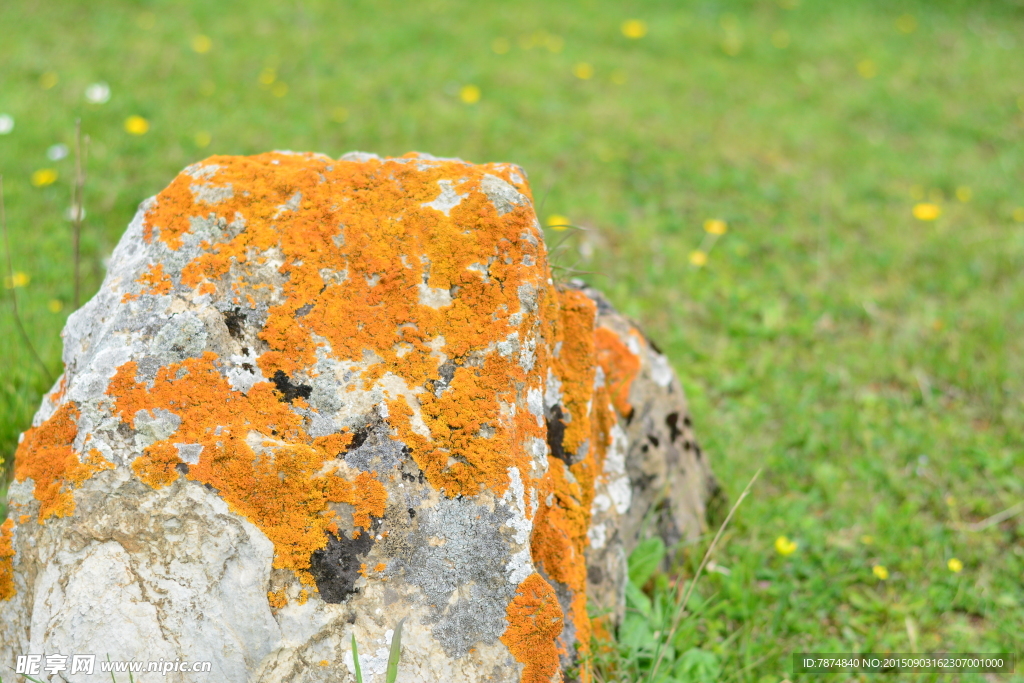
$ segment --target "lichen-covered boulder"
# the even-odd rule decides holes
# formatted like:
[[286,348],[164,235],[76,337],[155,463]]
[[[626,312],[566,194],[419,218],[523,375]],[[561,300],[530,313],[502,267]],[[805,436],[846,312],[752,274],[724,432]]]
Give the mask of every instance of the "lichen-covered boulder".
[[[682,391],[665,357],[597,293],[580,283],[554,284],[524,173],[509,164],[476,165],[415,154],[387,159],[356,153],[337,160],[314,154],[271,153],[252,157],[213,157],[186,169],[160,194],[144,203],[114,253],[100,293],[70,318],[64,333],[64,373],[18,445],[8,519],[0,529],[0,667],[14,666],[17,655],[94,653],[115,660],[212,662],[213,681],[354,681],[353,635],[365,681],[383,681],[391,635],[404,618],[399,681],[586,681],[592,609],[621,615],[627,555],[643,525],[671,542],[700,533],[714,479],[694,440]],[[164,681],[193,681],[189,674],[171,670]]]

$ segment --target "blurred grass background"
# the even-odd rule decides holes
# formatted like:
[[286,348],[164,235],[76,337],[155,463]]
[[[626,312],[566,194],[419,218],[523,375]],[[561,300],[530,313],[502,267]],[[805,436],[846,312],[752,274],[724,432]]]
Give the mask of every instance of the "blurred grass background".
[[[691,400],[697,431],[727,492],[734,498],[758,466],[766,471],[730,528],[699,588],[663,671],[677,681],[793,681],[791,652],[1024,652],[1024,479],[1024,1],[731,0],[474,3],[464,1],[138,2],[111,0],[45,5],[15,0],[0,4],[0,160],[15,276],[4,275],[5,305],[0,314],[0,453],[8,460],[60,366],[61,330],[72,301],[70,204],[75,120],[90,138],[83,247],[84,296],[98,288],[108,256],[141,200],[160,191],[182,167],[211,154],[249,154],[275,149],[312,150],[335,156],[355,149],[393,156],[416,150],[478,162],[511,161],[527,169],[542,220],[560,215],[589,230],[569,238],[555,263],[596,273],[585,276],[645,327],[674,362]],[[678,575],[652,574],[636,559],[629,617],[609,652],[608,680],[640,680],[665,622],[670,581],[690,578],[708,543],[682,549]],[[25,325],[51,376],[37,367],[16,332],[9,299],[17,293]]]

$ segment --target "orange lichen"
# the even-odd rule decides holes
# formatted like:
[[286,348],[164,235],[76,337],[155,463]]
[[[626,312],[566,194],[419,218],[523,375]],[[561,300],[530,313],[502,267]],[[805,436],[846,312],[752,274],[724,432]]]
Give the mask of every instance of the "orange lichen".
[[574,591],[585,590],[586,569],[583,551],[586,545],[586,533],[589,525],[590,509],[580,504],[584,496],[580,486],[567,475],[568,467],[560,460],[549,458],[549,477],[546,483],[552,496],[552,503],[539,506],[534,519],[534,529],[531,539],[531,553],[535,562],[539,563],[551,578],[570,587]]
[[122,298],[122,303],[137,299],[142,295],[164,295],[172,292],[173,284],[170,278],[164,271],[162,262],[150,265],[145,273],[135,280],[145,287],[137,294],[126,293]]
[[309,593],[307,589],[303,589],[299,591],[298,604],[303,606],[308,601]]
[[[585,551],[597,476],[603,465],[611,423],[614,419],[604,387],[595,389],[596,358],[595,341],[596,304],[581,292],[574,290],[558,291],[559,308],[552,312],[548,335],[559,352],[548,359],[559,378],[565,412],[565,429],[561,445],[565,455],[577,461],[570,465],[553,455],[549,456],[547,473],[538,484],[541,503],[534,517],[534,529],[531,539],[531,554],[534,561],[550,579],[564,585],[570,593],[569,617],[574,625],[577,642],[582,655],[589,651],[590,620],[586,610],[586,576]],[[585,664],[580,672],[584,680],[589,680],[590,670]],[[566,650],[568,643],[560,642],[562,650]]]
[[369,527],[372,516],[382,517],[386,506],[387,490],[371,473],[362,472],[351,482],[332,472],[320,472],[351,439],[351,433],[313,439],[302,429],[302,417],[291,410],[270,382],[258,382],[245,394],[234,390],[217,369],[215,354],[208,352],[201,358],[194,358],[159,369],[151,388],[135,381],[136,362],[123,364],[111,379],[107,393],[115,398],[115,412],[130,425],[139,411],[167,410],[181,418],[181,426],[168,438],[148,445],[132,465],[139,478],[157,489],[177,479],[181,462],[175,444],[200,444],[203,448],[199,462],[188,466],[187,478],[216,487],[231,509],[256,524],[275,543],[274,567],[293,569],[307,585],[313,582],[308,570],[310,554],[326,544],[326,532],[335,520],[328,503],[348,503],[354,507],[353,519],[356,526]]
[[629,415],[632,410],[629,400],[629,394],[632,383],[640,369],[640,358],[629,350],[628,346],[622,342],[614,331],[604,327],[598,327],[595,334],[596,352],[596,359],[604,373],[606,383],[609,388],[614,406],[620,415]]
[[267,593],[269,603],[271,607],[278,609],[285,607],[288,603],[288,601],[285,589],[281,589],[275,592],[273,591]]
[[[502,165],[470,166],[455,162],[433,162],[427,166],[405,160],[335,161],[320,157],[274,153],[250,157],[213,157],[203,162],[204,182],[220,188],[232,185],[233,196],[212,206],[195,203],[195,177],[183,173],[160,194],[143,221],[146,240],[158,239],[177,250],[191,227],[190,217],[206,216],[213,207],[217,217],[229,222],[242,215],[246,229],[207,248],[182,269],[181,283],[201,288],[231,278],[238,299],[253,307],[259,294],[254,269],[267,262],[269,249],[282,254],[283,302],[272,305],[260,337],[271,347],[256,361],[266,376],[308,371],[315,362],[316,339],[326,340],[335,359],[362,362],[366,350],[382,360],[363,372],[363,384],[375,382],[389,372],[403,378],[419,399],[430,437],[411,430],[412,410],[395,406],[393,424],[430,482],[449,496],[478,494],[483,487],[501,494],[508,485],[508,468],[529,466],[519,444],[537,428],[526,415],[500,421],[499,402],[516,403],[515,383],[525,384],[526,372],[516,363],[490,352],[476,366],[459,368],[449,390],[437,398],[425,386],[438,378],[439,358],[430,354],[432,340],[444,336],[444,355],[460,361],[517,331],[525,338],[527,327],[509,320],[520,308],[517,286],[532,282],[541,300],[552,297],[545,282],[547,267],[537,241],[523,240],[522,234],[536,234],[534,211],[524,203],[501,216],[480,188],[485,174],[498,176],[528,196],[528,188]],[[457,291],[450,304],[436,308],[419,303],[416,290],[424,285],[435,291]],[[464,198],[446,213],[426,205],[441,194],[443,179]],[[468,267],[487,263],[490,282]],[[482,424],[494,430],[490,436],[479,435]],[[325,279],[324,270],[348,276]],[[418,353],[400,353],[400,342]],[[392,396],[390,406],[407,401]]]
[[60,402],[65,393],[67,385],[67,375],[62,373],[58,386],[48,397],[51,403],[56,404]]
[[0,527],[0,601],[5,601],[14,597],[16,590],[14,585],[13,560],[15,553],[12,542],[14,522],[13,518],[8,518]]
[[563,614],[554,590],[539,574],[533,573],[520,583],[514,597],[507,607],[506,616],[508,626],[501,640],[517,660],[525,665],[520,679],[520,683],[549,683],[558,674],[560,667],[559,653],[555,641],[563,629]]
[[379,563],[375,566],[374,571],[379,573],[380,572],[384,571],[386,568],[386,564],[384,563]]
[[563,439],[563,449],[569,453],[576,453],[590,437],[590,407],[596,370],[595,357],[594,325],[596,314],[596,304],[582,292],[574,290],[559,291],[559,299],[561,311],[561,351],[555,363],[557,373],[561,380],[563,403],[570,417]]
[[31,477],[34,483],[34,496],[40,503],[38,520],[42,522],[50,516],[64,517],[74,512],[75,504],[72,491],[97,472],[114,466],[104,460],[96,449],[92,450],[83,463],[72,446],[77,435],[78,410],[72,402],[63,404],[42,424],[27,431],[15,454],[15,477],[19,482]]

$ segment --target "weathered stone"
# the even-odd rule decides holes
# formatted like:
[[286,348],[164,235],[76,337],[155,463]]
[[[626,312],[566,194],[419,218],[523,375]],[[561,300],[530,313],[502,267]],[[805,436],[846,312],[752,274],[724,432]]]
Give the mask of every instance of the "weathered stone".
[[[578,282],[554,284],[523,171],[508,164],[477,165],[413,154],[393,160],[357,153],[335,160],[312,154],[271,153],[252,157],[214,157],[188,168],[158,196],[143,203],[112,258],[100,292],[69,320],[65,332],[64,373],[19,444],[8,520],[0,529],[0,666],[12,666],[20,654],[92,654],[113,659],[210,661],[214,681],[353,681],[352,636],[357,642],[365,681],[383,681],[392,631],[405,618],[399,681],[557,681],[569,670],[590,678],[579,657],[589,649],[592,624],[587,599],[614,623],[622,613],[626,558],[643,526],[671,543],[704,531],[704,508],[715,482],[693,436],[681,387],[665,357],[597,292]],[[169,682],[196,680],[173,670],[162,677]]]

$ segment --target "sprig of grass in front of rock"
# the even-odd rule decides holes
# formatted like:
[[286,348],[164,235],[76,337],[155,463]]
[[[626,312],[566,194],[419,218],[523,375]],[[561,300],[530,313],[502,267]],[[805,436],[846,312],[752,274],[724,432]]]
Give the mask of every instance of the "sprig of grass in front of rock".
[[[652,683],[709,683],[718,679],[721,667],[718,658],[712,653],[689,645],[687,634],[680,635],[679,630],[693,596],[695,587],[737,510],[749,494],[762,470],[758,469],[736,500],[708,546],[691,580],[670,582],[665,574],[656,572],[668,553],[663,541],[658,535],[640,542],[628,559],[628,572],[626,589],[627,611],[618,635],[618,648],[611,648],[610,657],[595,658],[597,682],[613,681],[625,674],[624,680]],[[594,642],[594,652],[609,651],[607,643]],[[648,594],[644,589],[648,584],[651,588]],[[613,678],[605,679],[606,672]],[[704,607],[703,600],[697,611]]]
[[[404,618],[399,622],[394,631],[391,643],[386,673],[386,683],[395,683],[397,678],[399,665],[401,656],[401,638],[403,626],[406,619]],[[352,653],[355,673],[356,683],[363,683],[363,680],[359,658],[357,643],[354,632],[351,637]]]

